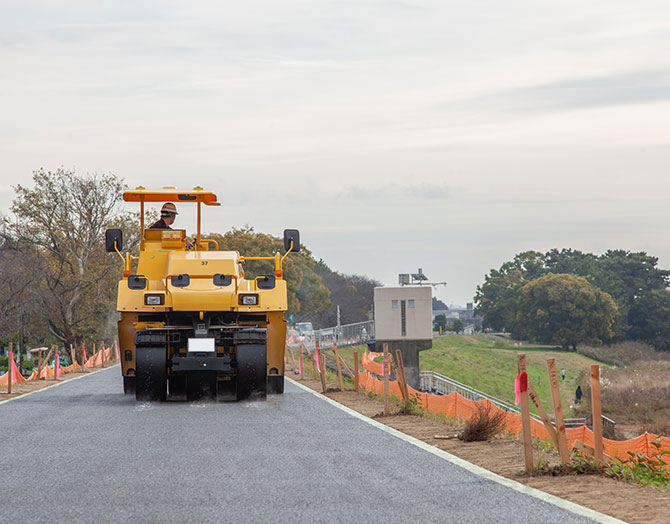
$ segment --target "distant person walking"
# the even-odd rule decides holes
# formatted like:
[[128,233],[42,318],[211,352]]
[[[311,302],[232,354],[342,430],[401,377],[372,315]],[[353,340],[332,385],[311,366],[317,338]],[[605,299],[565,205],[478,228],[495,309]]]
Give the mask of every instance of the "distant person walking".
[[566,371],[565,369],[561,369],[561,371],[562,381],[565,382]]
[[580,405],[583,394],[582,391],[581,386],[578,385],[576,389],[575,396],[575,403]]

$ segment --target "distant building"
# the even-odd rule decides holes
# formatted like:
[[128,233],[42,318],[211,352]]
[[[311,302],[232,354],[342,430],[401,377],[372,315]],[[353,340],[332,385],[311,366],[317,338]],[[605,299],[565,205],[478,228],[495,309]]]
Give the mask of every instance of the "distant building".
[[378,287],[374,289],[374,299],[376,351],[383,351],[384,343],[388,344],[389,350],[394,353],[397,348],[401,350],[405,367],[405,373],[408,383],[413,387],[418,387],[419,381],[419,362],[418,351],[432,347],[432,289],[428,286],[403,286],[401,287]]
[[433,321],[437,315],[444,315],[448,321],[451,320],[459,319],[467,326],[473,324],[477,326],[481,326],[483,320],[482,317],[476,315],[473,307],[473,303],[469,302],[464,309],[462,306],[454,305],[453,304],[446,310],[433,310],[432,315]]

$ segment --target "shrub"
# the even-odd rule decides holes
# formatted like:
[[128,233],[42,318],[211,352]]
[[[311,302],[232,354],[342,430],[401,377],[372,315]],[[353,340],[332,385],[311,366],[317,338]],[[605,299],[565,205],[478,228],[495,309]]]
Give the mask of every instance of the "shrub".
[[670,484],[670,471],[668,468],[669,464],[664,457],[670,453],[661,449],[663,438],[662,433],[653,441],[649,441],[657,450],[649,457],[637,452],[628,452],[629,458],[624,460],[617,458],[612,460],[605,471],[605,474],[611,477],[628,481],[633,483],[667,488]]
[[489,440],[504,429],[506,414],[502,411],[497,409],[493,410],[490,404],[485,407],[480,405],[477,412],[467,421],[464,429],[458,436],[459,439],[467,442],[476,441],[484,441]]

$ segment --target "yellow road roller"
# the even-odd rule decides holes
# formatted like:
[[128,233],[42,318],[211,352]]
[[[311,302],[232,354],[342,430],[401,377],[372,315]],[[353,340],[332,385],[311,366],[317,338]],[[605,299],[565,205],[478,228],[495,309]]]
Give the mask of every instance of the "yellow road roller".
[[[246,257],[235,251],[220,251],[216,241],[201,237],[201,206],[220,206],[215,194],[198,187],[191,190],[168,188],[152,190],[139,187],[122,193],[124,201],[139,203],[141,235],[139,257],[123,254],[122,230],[108,229],[105,236],[106,251],[118,253],[123,261],[123,275],[118,284],[118,331],[124,392],[135,396],[138,401],[191,400],[205,397],[224,400],[264,399],[268,393],[281,394],[284,388],[284,358],[286,331],[287,289],[282,270],[282,262],[289,253],[300,251],[299,231],[290,229],[284,231],[284,253],[265,257]],[[145,204],[164,202],[163,210],[171,211],[185,204],[197,205],[197,232],[194,239],[187,238],[185,230],[169,228],[170,219],[145,228],[144,218]],[[274,273],[247,279],[243,267],[246,260],[274,260]]]

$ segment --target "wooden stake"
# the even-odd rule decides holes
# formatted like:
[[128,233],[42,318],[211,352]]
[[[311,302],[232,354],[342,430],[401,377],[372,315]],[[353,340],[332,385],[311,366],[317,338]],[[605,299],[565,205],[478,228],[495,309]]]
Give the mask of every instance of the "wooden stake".
[[532,474],[533,464],[532,438],[529,405],[529,398],[527,384],[527,378],[526,355],[522,353],[518,355],[518,369],[520,377],[525,374],[525,379],[526,383],[521,382],[520,395],[521,414],[522,422],[522,432],[524,448],[525,470],[527,474]]
[[313,372],[314,380],[318,380],[317,370],[316,361],[316,354],[314,354],[314,355],[310,357],[312,362]]
[[340,391],[344,391],[343,379],[341,367],[339,354],[338,352],[336,343],[334,343],[332,349],[335,356],[338,378],[339,383]]
[[558,443],[558,448],[562,464],[565,468],[569,460],[569,452],[567,444],[567,439],[561,401],[559,385],[557,375],[555,359],[551,358],[547,360],[547,367],[554,409],[554,413],[557,431]]
[[340,363],[352,379],[353,379],[354,375],[353,371],[349,367],[340,354],[339,356],[339,352],[338,350],[337,357],[338,358]]
[[100,348],[101,354],[101,368],[104,368],[105,366],[105,355],[106,351],[105,350],[104,344],[105,343],[101,344],[101,350]]
[[13,345],[10,341],[10,348],[8,354],[8,368],[7,372],[8,374],[7,393],[10,394],[12,393],[12,389],[13,367]]
[[53,346],[49,351],[44,359],[40,364],[38,368],[38,378],[41,373],[42,369],[47,365],[52,353],[54,349]]
[[72,367],[72,373],[75,373],[76,371],[76,364],[77,366],[76,358],[76,354],[74,348],[72,344],[70,344],[70,348]]
[[597,467],[602,467],[604,462],[603,457],[602,422],[601,403],[600,380],[599,365],[591,365],[591,393],[592,407],[593,427],[594,449],[594,455]]
[[359,371],[359,367],[358,352],[354,352],[354,383],[355,391],[359,393],[359,380],[358,375]]
[[[38,370],[40,370],[42,366],[42,349],[40,349],[38,355]],[[39,374],[37,378],[39,379]]]
[[394,373],[396,377],[403,401],[406,404],[408,400],[407,395],[402,382],[402,377],[392,355],[389,355],[390,359],[390,363],[392,367]]
[[325,395],[326,391],[327,393],[326,371],[325,362],[325,355],[322,353],[320,356],[320,364],[321,378],[322,390]]
[[58,381],[60,377],[59,378],[60,372],[60,362],[59,349],[57,346],[54,356],[54,381]]
[[[386,358],[384,361],[384,415],[390,415],[390,409],[389,386],[389,362]],[[388,355],[388,352],[385,352],[385,355]]]
[[[595,457],[595,452],[594,448],[586,444],[579,440],[576,440],[574,443],[573,448],[578,450],[590,457]],[[603,453],[604,462],[608,462],[611,461],[611,457],[608,455]]]
[[302,352],[300,352],[298,357],[299,377],[302,381],[303,378],[303,356]]
[[543,422],[552,442],[558,451],[559,446],[557,434],[555,429],[548,415],[545,410],[541,404],[539,397],[532,386],[529,381],[528,388],[529,396],[536,408]]
[[401,350],[397,348],[396,355],[397,363],[399,370],[402,382],[401,386],[404,390],[404,394],[408,402],[409,400],[409,395],[407,382],[406,378],[405,373],[404,363]]

